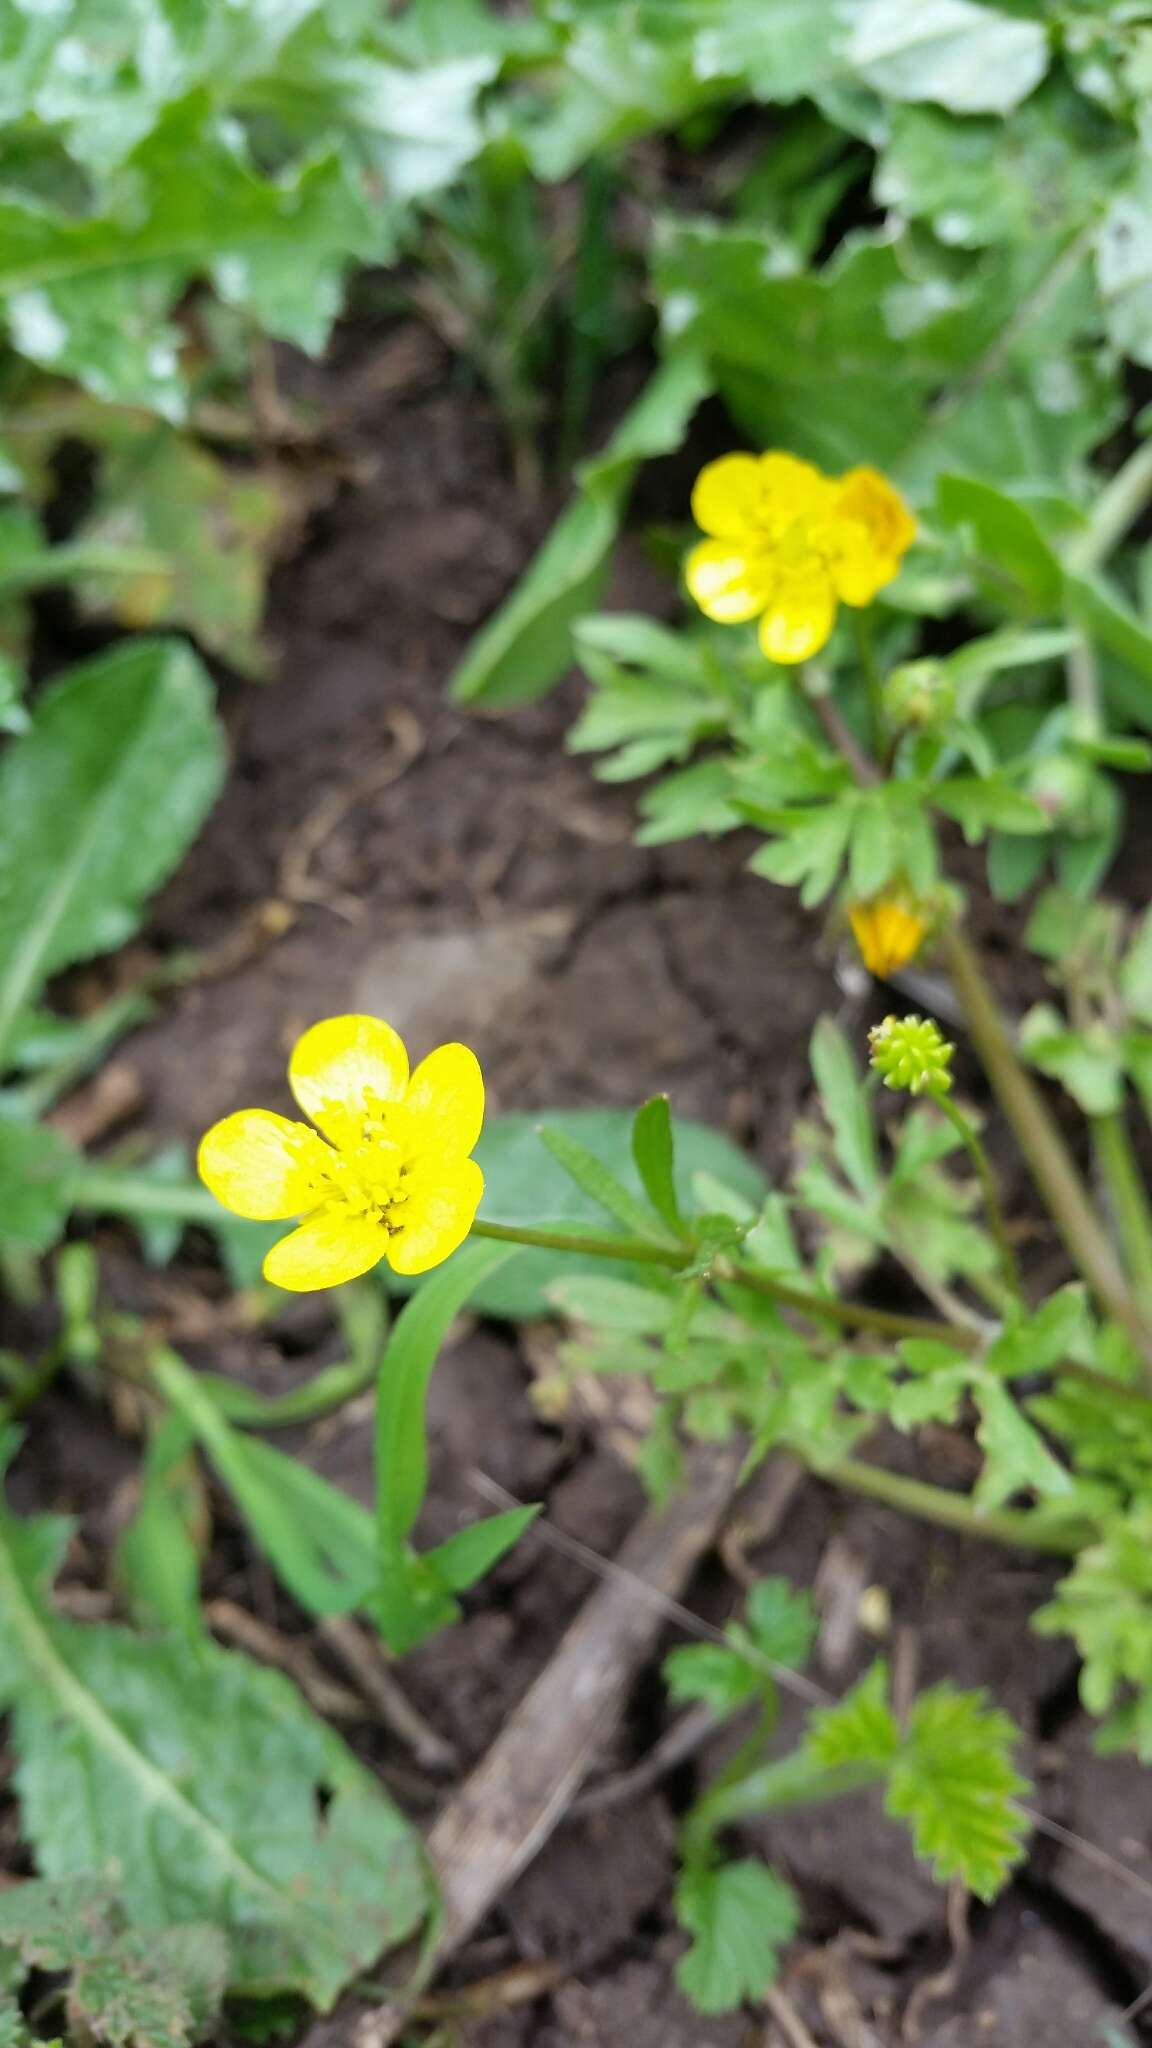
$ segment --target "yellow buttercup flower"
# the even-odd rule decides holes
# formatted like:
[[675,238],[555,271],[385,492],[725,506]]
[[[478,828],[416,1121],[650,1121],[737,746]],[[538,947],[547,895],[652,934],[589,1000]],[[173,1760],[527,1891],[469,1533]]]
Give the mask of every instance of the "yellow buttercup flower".
[[910,961],[920,948],[929,928],[929,920],[908,897],[894,893],[849,905],[848,917],[864,963],[872,975],[882,978],[896,971]]
[[431,1052],[410,1075],[406,1046],[389,1024],[374,1017],[350,1014],[318,1023],[302,1035],[290,1057],[289,1082],[294,1098],[318,1129],[259,1108],[239,1111],[212,1126],[199,1145],[199,1174],[217,1199],[239,1216],[259,1220],[304,1219],[269,1251],[262,1268],[268,1281],[295,1292],[333,1287],[360,1276],[384,1258],[399,1274],[419,1274],[444,1261],[468,1234],[484,1189],[482,1172],[469,1156],[480,1134],[484,1108],[484,1081],[475,1055],[461,1044],[446,1044]]
[[895,577],[917,528],[901,497],[877,470],[861,465],[834,479],[791,454],[774,451],[758,456],[735,453],[708,464],[698,477],[692,499],[693,516],[708,537],[691,552],[684,570],[689,591],[707,616],[721,623],[742,623],[759,617],[759,644],[767,658],[782,664],[800,663],[818,652],[831,635],[839,602],[864,607]]

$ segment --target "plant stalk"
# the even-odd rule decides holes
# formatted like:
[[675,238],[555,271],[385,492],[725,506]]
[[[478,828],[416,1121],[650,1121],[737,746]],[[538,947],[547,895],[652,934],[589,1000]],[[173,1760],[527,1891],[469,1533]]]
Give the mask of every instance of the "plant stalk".
[[932,1090],[933,1100],[960,1136],[976,1169],[990,1226],[996,1243],[1002,1276],[1011,1294],[1018,1300],[1023,1300],[1019,1270],[1007,1228],[987,1153],[975,1129],[945,1091]]
[[1100,1225],[1079,1172],[1039,1092],[1017,1057],[1007,1026],[973,949],[955,926],[946,926],[941,934],[941,948],[965,1016],[967,1029],[1071,1259],[1105,1309],[1133,1338],[1147,1364],[1152,1382],[1152,1330],[1131,1292],[1110,1241]]
[[1095,1532],[1086,1522],[1064,1528],[1035,1526],[1039,1519],[1034,1512],[1006,1509],[981,1511],[969,1497],[848,1457],[827,1468],[812,1468],[818,1477],[920,1519],[966,1535],[981,1537],[1015,1547],[1029,1548],[1060,1555],[1075,1555]]
[[1152,497],[1152,439],[1148,439],[1130,456],[1098,496],[1087,527],[1068,550],[1068,567],[1079,573],[1090,572],[1108,559]]
[[1090,1120],[1096,1158],[1107,1190],[1110,1208],[1123,1250],[1132,1287],[1145,1314],[1152,1308],[1152,1207],[1133,1148],[1122,1110],[1092,1116]]

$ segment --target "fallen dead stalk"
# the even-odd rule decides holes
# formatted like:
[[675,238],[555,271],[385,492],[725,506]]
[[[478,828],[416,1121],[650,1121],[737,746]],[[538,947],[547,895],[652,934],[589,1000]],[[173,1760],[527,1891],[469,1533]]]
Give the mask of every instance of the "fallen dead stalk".
[[[443,1921],[431,1961],[435,1968],[457,1950],[533,1859],[569,1809],[586,1774],[624,1708],[635,1676],[649,1655],[666,1620],[665,1602],[683,1590],[698,1560],[714,1542],[736,1486],[742,1452],[728,1448],[699,1457],[689,1483],[666,1509],[646,1513],[623,1545],[613,1571],[590,1598],[494,1744],[433,1824],[427,1847],[442,1890]],[[355,2048],[383,2048],[397,2039],[406,2022],[407,2009],[395,2002],[364,2014],[354,2031]]]

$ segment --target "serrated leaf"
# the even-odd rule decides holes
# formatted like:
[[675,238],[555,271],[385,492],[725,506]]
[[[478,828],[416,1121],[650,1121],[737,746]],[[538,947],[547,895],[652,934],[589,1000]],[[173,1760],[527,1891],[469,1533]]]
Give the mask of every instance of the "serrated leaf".
[[185,2048],[202,2033],[218,2012],[227,1984],[229,1961],[228,1944],[219,1929],[205,1926],[125,1933],[97,1955],[87,1957],[76,1969],[67,1995],[71,2022],[108,2048]]
[[348,1981],[416,1928],[428,1906],[427,1882],[417,1841],[381,1789],[280,1674],[209,1645],[195,1654],[176,1638],[143,1638],[112,1625],[84,1626],[54,1616],[46,1605],[44,1581],[58,1561],[66,1528],[46,1517],[21,1522],[0,1509],[0,1690],[10,1713],[24,1833],[46,1878],[60,1879],[113,1868],[129,1920],[156,1930],[198,1919],[226,1930],[234,1946],[233,1988],[240,1990],[296,1989],[326,2008]]
[[737,1651],[717,1644],[700,1643],[678,1646],[664,1659],[663,1672],[671,1698],[676,1701],[697,1701],[709,1705],[718,1716],[728,1715],[762,1690],[764,1680]]
[[856,1685],[835,1707],[817,1709],[810,1718],[805,1747],[811,1758],[824,1769],[833,1770],[845,1766],[859,1766],[879,1772],[887,1771],[897,1753],[900,1737],[897,1722],[888,1703],[889,1677],[887,1664],[879,1659]]
[[995,1896],[1022,1855],[1027,1824],[1016,1802],[1029,1788],[1010,1761],[1021,1734],[1009,1717],[988,1705],[982,1692],[962,1692],[944,1683],[920,1695],[912,1707],[903,1741],[891,1768],[885,1804],[890,1814],[909,1823],[916,1853],[930,1863],[940,1882],[957,1879],[984,1901]]
[[746,2000],[758,1999],[777,1974],[780,1951],[796,1932],[800,1917],[798,1901],[791,1888],[761,1863],[745,1860],[709,1869],[689,1867],[676,1890],[676,1914],[681,1923],[694,1937],[692,1945],[676,1966],[676,1979],[682,1991],[701,2013],[717,2013],[735,2009]]
[[976,1435],[984,1455],[984,1465],[973,1497],[980,1508],[994,1509],[1019,1491],[1035,1491],[1042,1500],[1069,1496],[1073,1484],[1066,1469],[1057,1461],[1007,1389],[996,1379],[983,1376],[974,1381],[974,1391],[981,1418]]
[[810,1656],[817,1629],[817,1618],[810,1596],[778,1576],[770,1575],[756,1581],[748,1593],[743,1623],[748,1637],[761,1656],[773,1662],[799,1669]]
[[975,478],[946,473],[937,480],[936,514],[945,526],[969,528],[979,550],[995,568],[998,581],[1008,576],[1016,584],[1021,602],[1034,611],[1051,614],[1060,604],[1063,585],[1062,568],[1031,512],[1020,501]]
[[77,668],[41,696],[30,732],[10,745],[0,765],[0,1063],[17,1018],[33,1001],[47,977],[78,960],[120,944],[131,934],[144,899],[170,872],[193,838],[220,786],[224,754],[206,673],[189,650],[170,643],[140,641]]

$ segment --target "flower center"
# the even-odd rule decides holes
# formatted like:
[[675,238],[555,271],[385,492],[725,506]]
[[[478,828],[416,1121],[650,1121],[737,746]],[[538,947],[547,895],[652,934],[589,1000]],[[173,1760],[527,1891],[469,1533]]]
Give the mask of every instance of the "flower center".
[[327,1107],[324,1119],[330,1142],[315,1161],[314,1184],[318,1206],[337,1208],[351,1220],[381,1224],[387,1229],[397,1229],[401,1219],[394,1214],[409,1199],[407,1181],[413,1162],[404,1107],[367,1094],[359,1104]]

